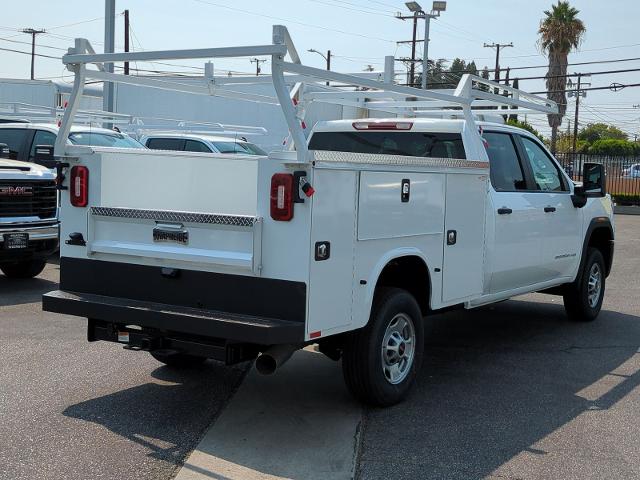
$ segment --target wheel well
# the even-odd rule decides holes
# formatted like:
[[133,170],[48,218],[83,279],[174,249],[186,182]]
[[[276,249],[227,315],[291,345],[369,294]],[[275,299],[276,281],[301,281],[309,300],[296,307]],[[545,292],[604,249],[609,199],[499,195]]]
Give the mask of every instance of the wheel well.
[[588,247],[597,248],[602,253],[605,263],[606,275],[608,275],[610,271],[612,262],[612,254],[613,256],[611,241],[613,240],[611,231],[605,227],[593,229],[588,242]]
[[376,288],[381,286],[402,288],[412,294],[418,303],[423,314],[426,314],[429,308],[430,288],[429,272],[425,263],[419,256],[403,256],[389,261],[382,271],[377,281]]

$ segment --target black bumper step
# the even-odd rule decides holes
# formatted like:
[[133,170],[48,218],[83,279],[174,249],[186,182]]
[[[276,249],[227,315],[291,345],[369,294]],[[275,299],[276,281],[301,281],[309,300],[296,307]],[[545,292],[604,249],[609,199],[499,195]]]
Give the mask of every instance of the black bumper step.
[[137,325],[161,330],[264,345],[291,343],[301,343],[304,339],[305,323],[276,319],[236,314],[122,298],[76,292],[57,290],[43,295],[43,310],[51,312],[77,316],[100,320],[126,325]]

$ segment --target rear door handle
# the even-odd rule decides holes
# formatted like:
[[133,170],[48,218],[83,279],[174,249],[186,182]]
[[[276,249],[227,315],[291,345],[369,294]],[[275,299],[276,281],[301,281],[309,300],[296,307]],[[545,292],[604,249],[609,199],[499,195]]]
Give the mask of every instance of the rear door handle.
[[499,208],[497,211],[498,214],[502,215],[506,214],[510,214],[512,213],[512,209],[504,207],[503,208]]
[[548,213],[557,211],[555,207],[547,206],[548,207],[544,207],[544,212]]

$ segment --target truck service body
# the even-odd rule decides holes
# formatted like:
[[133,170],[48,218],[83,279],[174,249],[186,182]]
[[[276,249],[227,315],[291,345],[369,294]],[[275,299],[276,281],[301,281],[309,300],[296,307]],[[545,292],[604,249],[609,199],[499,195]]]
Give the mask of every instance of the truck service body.
[[[55,144],[64,176],[61,204],[62,238],[60,290],[44,295],[44,309],[89,318],[88,339],[121,342],[128,348],[145,350],[169,365],[185,365],[211,357],[231,363],[255,358],[258,371],[271,373],[304,344],[318,343],[320,351],[335,359],[342,357],[345,380],[356,398],[378,405],[394,404],[405,397],[419,369],[423,348],[422,315],[452,306],[470,308],[538,290],[563,294],[569,315],[592,320],[599,312],[613,253],[613,223],[610,197],[603,192],[604,176],[599,165],[587,165],[584,186],[575,185],[535,136],[517,128],[474,120],[471,103],[495,101],[544,113],[556,111],[553,103],[509,88],[509,98],[487,92],[498,85],[466,75],[454,94],[396,86],[302,66],[285,27],[275,26],[273,45],[200,51],[94,55],[82,39],[64,60],[76,74],[76,85],[60,131],[67,129],[85,77],[132,82],[114,74],[86,69],[85,64],[147,57],[158,58],[271,54],[274,86],[291,132],[291,150],[260,156],[149,151]],[[316,123],[307,135],[303,113],[309,101],[327,101],[393,113],[389,118],[359,118]],[[285,71],[379,91],[364,93],[343,88],[289,92],[282,79]],[[454,107],[436,119],[415,109],[443,106]],[[227,95],[208,84],[208,93]]]

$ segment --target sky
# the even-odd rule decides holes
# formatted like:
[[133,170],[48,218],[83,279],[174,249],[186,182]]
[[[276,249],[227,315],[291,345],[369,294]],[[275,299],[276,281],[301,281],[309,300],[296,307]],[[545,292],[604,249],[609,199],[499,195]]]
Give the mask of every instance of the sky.
[[[130,10],[132,50],[153,50],[265,44],[271,42],[271,30],[273,23],[287,26],[305,64],[324,68],[324,58],[308,49],[332,52],[332,69],[343,72],[363,71],[369,64],[381,71],[385,55],[410,56],[410,47],[395,42],[411,39],[411,22],[394,18],[397,12],[408,13],[403,1],[387,0],[288,0],[230,2],[222,0],[116,0],[116,52],[123,49],[123,10]],[[551,6],[552,0],[450,0],[440,18],[431,22],[429,58],[475,60],[477,66],[492,69],[495,63],[495,50],[483,47],[484,43],[513,43],[514,47],[501,50],[500,66],[513,68],[510,76],[544,76],[548,59],[539,51],[537,30],[544,11]],[[30,51],[30,36],[20,31],[25,28],[45,29],[47,33],[37,36],[36,53],[59,58],[72,45],[74,36],[88,38],[98,52],[104,48],[104,2],[100,0],[23,0],[11,3],[6,0],[0,22],[0,78],[29,78],[31,56],[6,50]],[[570,54],[568,63],[609,61],[634,58],[638,60],[569,66],[569,73],[591,73],[611,70],[638,69],[634,72],[596,75],[582,79],[593,87],[640,83],[640,38],[639,34],[640,0],[570,0],[579,11],[587,31],[579,50]],[[608,90],[590,91],[581,99],[580,124],[603,122],[614,124],[632,136],[640,133],[640,87],[628,87],[616,92]],[[58,58],[36,57],[36,78],[73,80]],[[202,72],[202,61],[171,62],[175,66],[141,63],[131,66],[142,70],[170,70],[193,73]],[[247,58],[215,61],[216,74],[225,74],[229,71],[250,73],[256,69]],[[522,80],[519,88],[528,91],[545,91],[543,80]],[[546,135],[549,131],[545,116],[530,116],[526,119]],[[573,118],[574,100],[570,99],[563,127],[567,127],[566,118]],[[424,22],[420,22],[418,38],[423,38]],[[426,10],[432,2],[418,0]],[[404,66],[398,62],[395,68],[404,71]],[[541,68],[518,69],[534,65]],[[265,62],[263,72],[269,71]]]

